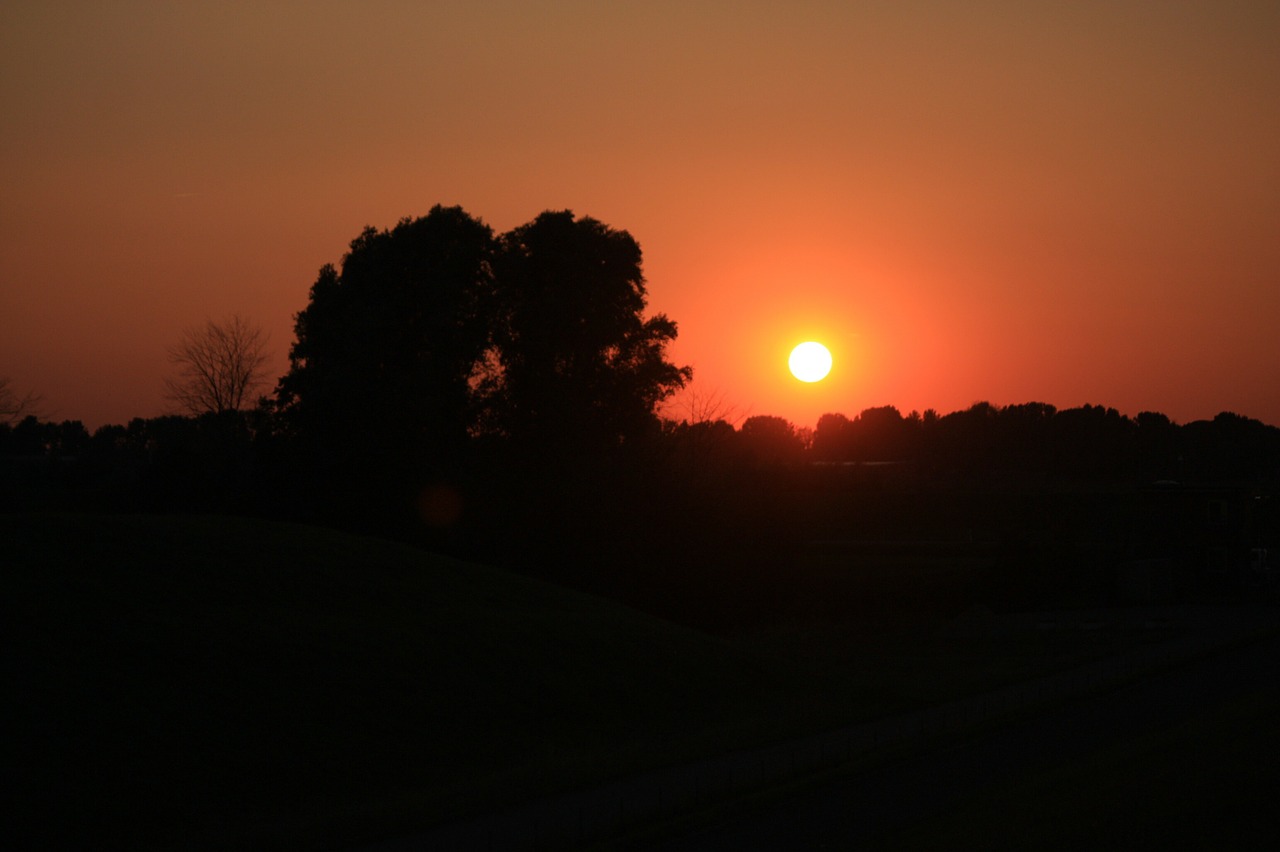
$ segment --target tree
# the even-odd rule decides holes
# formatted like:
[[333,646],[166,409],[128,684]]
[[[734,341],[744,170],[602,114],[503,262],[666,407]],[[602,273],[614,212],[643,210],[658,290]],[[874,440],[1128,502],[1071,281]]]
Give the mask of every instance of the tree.
[[[391,230],[364,229],[339,264],[322,267],[296,320],[289,370],[278,384],[274,407],[286,461],[306,483],[308,498],[328,502],[318,509],[363,517],[374,523],[410,519],[434,486],[449,486],[485,512],[467,512],[463,527],[501,516],[509,531],[523,511],[528,530],[547,530],[555,518],[579,517],[600,499],[596,485],[621,488],[622,476],[638,466],[639,454],[615,453],[616,466],[567,464],[571,457],[587,459],[590,447],[615,446],[659,425],[655,407],[691,374],[666,362],[665,345],[676,336],[675,324],[661,314],[646,320],[639,247],[629,235],[568,213],[548,213],[500,238],[460,207],[435,207],[423,218],[402,220]],[[573,510],[534,495],[549,475],[558,477],[558,492],[578,494]]]
[[7,377],[0,377],[0,423],[11,425],[18,423],[29,415],[34,413],[42,398],[34,393],[20,395],[11,387],[11,380]]
[[838,413],[827,413],[819,417],[814,432],[811,449],[815,458],[822,461],[850,461],[854,453],[853,424],[845,415]]
[[466,440],[476,421],[476,388],[487,361],[493,318],[491,260],[495,242],[490,228],[458,207],[435,206],[425,217],[401,220],[392,230],[365,229],[352,243],[339,268],[326,264],[312,286],[308,306],[297,315],[289,371],[278,386],[277,401],[289,427],[328,459],[353,469],[370,466],[381,472],[446,458]]
[[192,415],[238,411],[250,402],[255,391],[266,384],[267,340],[263,330],[237,313],[219,322],[207,320],[204,326],[185,330],[179,342],[168,349],[169,360],[178,372],[165,380],[166,396],[183,410]]
[[737,407],[728,403],[724,391],[720,390],[705,392],[693,384],[686,386],[682,392],[672,397],[664,410],[664,419],[689,425],[708,424],[719,422],[727,423],[731,428],[750,414],[740,413]]
[[877,461],[900,460],[905,449],[905,422],[898,409],[893,406],[881,406],[864,409],[853,422],[852,431],[855,458],[860,461]]
[[792,423],[780,417],[768,415],[757,415],[745,419],[739,431],[739,438],[748,455],[759,463],[768,465],[791,464],[799,461],[805,449],[805,438]]
[[677,325],[662,313],[645,319],[646,295],[639,244],[628,233],[567,211],[546,211],[531,222],[503,235],[495,268],[496,291],[500,313],[495,331],[498,372],[489,387],[497,429],[508,437],[537,444],[559,443],[577,448],[615,446],[658,427],[657,407],[691,378],[692,370],[666,361],[666,346],[677,337]]

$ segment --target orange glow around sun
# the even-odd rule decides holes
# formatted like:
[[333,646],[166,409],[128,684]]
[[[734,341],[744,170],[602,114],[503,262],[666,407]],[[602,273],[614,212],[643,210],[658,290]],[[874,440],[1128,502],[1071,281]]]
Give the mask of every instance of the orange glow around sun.
[[[687,396],[722,399],[725,416],[775,415],[809,428],[826,412],[854,416],[870,406],[948,413],[978,402],[1110,405],[1131,416],[1148,409],[1187,423],[1226,410],[1280,424],[1278,315],[1280,94],[1274,3],[1180,4],[1176,15],[1135,16],[1122,4],[1020,4],[1003,0],[1002,26],[947,3],[922,18],[911,4],[767,4],[728,18],[711,3],[665,9],[602,3],[584,39],[573,3],[554,13],[528,4],[457,4],[447,15],[412,3],[387,16],[354,15],[340,3],[316,3],[301,18],[273,4],[193,4],[158,16],[121,4],[87,4],[69,19],[53,4],[29,4],[5,17],[0,79],[7,128],[0,145],[13,168],[0,204],[0,376],[41,397],[50,420],[79,419],[90,429],[165,413],[166,348],[184,327],[237,312],[261,324],[271,337],[272,381],[286,372],[295,319],[322,264],[335,263],[364,227],[387,228],[439,205],[460,205],[500,233],[560,208],[630,232],[643,248],[648,314],[664,313],[680,327],[669,358],[695,371]],[[798,381],[786,366],[799,341],[821,341],[835,365],[821,382]],[[345,104],[344,121],[332,122],[332,104]],[[530,104],[546,106],[532,130]]]

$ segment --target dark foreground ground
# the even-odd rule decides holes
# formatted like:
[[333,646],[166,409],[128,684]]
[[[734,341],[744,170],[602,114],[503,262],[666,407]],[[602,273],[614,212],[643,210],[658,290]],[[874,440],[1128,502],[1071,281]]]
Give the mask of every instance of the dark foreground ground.
[[[1060,800],[1091,814],[1116,803],[1124,820],[1157,779],[1214,778],[1205,801],[1256,803],[1256,789],[1277,779],[1248,776],[1243,755],[1268,754],[1260,737],[1278,704],[1269,652],[1237,667],[1252,687],[1188,717],[1186,733],[1143,710],[1126,724],[1082,722],[1071,704],[1062,724],[1119,733],[1096,741],[1097,760],[1060,779],[1053,753],[1031,764],[988,763],[986,746],[955,768],[936,764],[937,707],[950,713],[946,737],[980,724],[1012,732],[1029,709],[1024,683],[1135,653],[1216,636],[1247,612],[1275,620],[1275,608],[1233,606],[998,612],[984,605],[929,619],[896,619],[875,630],[809,617],[736,638],[712,635],[547,582],[436,556],[404,545],[312,527],[215,517],[47,515],[0,515],[0,577],[4,610],[0,671],[8,688],[0,778],[10,792],[0,836],[4,848],[352,849],[402,837],[397,848],[459,849],[450,825],[496,826],[494,815],[525,814],[470,837],[477,849],[561,848],[596,843],[660,847],[692,832],[689,848],[736,848],[754,837],[767,848],[804,848],[845,837],[944,848],[982,832],[945,821],[960,813],[989,826]],[[880,574],[902,585],[929,580],[935,595],[975,572],[966,556],[881,566]],[[1114,687],[1135,672],[1110,665],[1103,680],[1063,681],[1071,693]],[[1097,802],[1079,791],[1108,790],[1113,763],[1133,772],[1152,766],[1152,779],[1125,776]],[[890,797],[869,819],[858,784]],[[787,563],[776,585],[803,585],[798,563]],[[1043,846],[1043,821],[1029,816],[1027,846]],[[1177,791],[1147,798],[1182,814]],[[1174,685],[1161,700],[1176,708],[1188,687]],[[996,706],[983,698],[1001,690],[1017,699]],[[982,789],[994,804],[955,798]],[[1199,691],[1230,697],[1231,691],[1211,681]],[[844,766],[809,789],[797,783]],[[1061,734],[1041,732],[1027,742],[1057,741]],[[855,765],[900,776],[852,773]],[[1036,753],[1014,741],[1010,754]],[[912,722],[928,735],[924,752]],[[919,824],[923,839],[902,833]]]
[[944,739],[928,748],[906,752],[869,769],[839,771],[770,795],[752,798],[662,836],[638,837],[612,848],[664,850],[887,849],[1272,849],[1280,824],[1276,803],[1280,776],[1280,638],[1273,635],[1114,688],[1099,691],[998,728]]
[[[1271,780],[1253,772],[1247,756],[1266,749],[1270,728],[1265,720],[1277,707],[1274,639],[1278,612],[1270,607],[1146,608],[1142,623],[1155,627],[1164,620],[1179,619],[1185,628],[1159,642],[1129,646],[1099,658],[990,689],[776,743],[675,766],[451,824],[375,847],[380,850],[459,849],[665,849],[990,848],[1007,838],[1012,848],[1077,848],[1077,842],[1106,847],[1136,830],[1166,846],[1160,827],[1192,814],[1203,838],[1229,809],[1223,803],[1252,802]],[[1034,630],[1110,629],[1138,614],[1130,609],[1038,613]],[[1075,813],[1089,813],[1085,838],[1054,827]],[[1234,818],[1218,835],[1246,840],[1256,823]],[[1016,637],[1021,616],[998,620]],[[1199,810],[1182,807],[1187,794],[1204,801]]]

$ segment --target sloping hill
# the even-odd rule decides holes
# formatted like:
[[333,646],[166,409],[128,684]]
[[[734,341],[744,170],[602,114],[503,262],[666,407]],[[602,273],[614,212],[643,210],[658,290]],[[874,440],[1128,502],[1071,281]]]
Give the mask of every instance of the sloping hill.
[[311,527],[220,517],[0,516],[0,546],[7,638],[2,671],[12,691],[4,725],[17,752],[7,759],[22,821],[50,845],[227,847],[260,845],[321,846],[364,840],[720,747],[740,736],[765,737],[780,695],[797,694],[788,674],[717,640],[592,597],[388,542]]

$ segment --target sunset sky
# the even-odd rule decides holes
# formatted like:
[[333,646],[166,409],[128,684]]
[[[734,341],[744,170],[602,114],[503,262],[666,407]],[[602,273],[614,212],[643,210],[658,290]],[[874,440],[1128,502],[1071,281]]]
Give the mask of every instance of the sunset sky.
[[[438,203],[461,206],[503,232],[549,209],[569,209],[630,231],[643,247],[651,306],[680,324],[672,359],[695,368],[694,392],[732,415],[774,414],[811,427],[822,413],[886,405],[947,413],[980,400],[1162,411],[1182,423],[1229,410],[1280,425],[1280,5],[1273,0],[990,2],[339,2],[120,2],[6,3],[0,11],[0,376],[42,396],[45,416],[97,425],[164,413],[165,350],[185,328],[238,311],[270,330],[273,379],[285,370],[293,323],[321,264],[336,263],[363,226],[389,227]],[[829,379],[809,386],[789,376],[787,353],[806,338],[826,342],[836,361]]]

